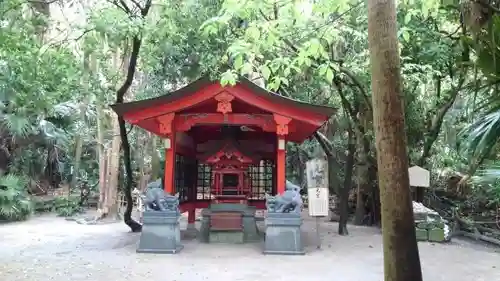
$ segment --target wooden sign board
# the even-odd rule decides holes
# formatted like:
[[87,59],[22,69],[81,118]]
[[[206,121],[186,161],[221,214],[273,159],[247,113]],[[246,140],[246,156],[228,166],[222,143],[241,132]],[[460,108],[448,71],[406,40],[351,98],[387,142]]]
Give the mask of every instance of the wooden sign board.
[[320,159],[316,158],[311,160],[306,163],[307,182],[308,192],[308,203],[309,215],[317,217],[322,216],[329,216],[329,200],[328,177],[328,164],[324,159]]
[[410,186],[417,187],[430,187],[430,172],[427,170],[421,167],[417,166],[413,166],[408,169],[409,176]]

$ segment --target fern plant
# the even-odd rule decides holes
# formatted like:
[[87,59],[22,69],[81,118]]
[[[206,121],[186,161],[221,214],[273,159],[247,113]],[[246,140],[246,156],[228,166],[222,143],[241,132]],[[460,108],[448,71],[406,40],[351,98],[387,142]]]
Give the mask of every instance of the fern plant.
[[9,174],[0,177],[0,220],[13,221],[25,220],[29,217],[33,210],[33,205],[29,195],[26,190],[26,181],[21,177],[15,175]]
[[53,210],[60,216],[65,217],[69,217],[77,214],[82,212],[83,210],[81,206],[79,204],[79,198],[78,198],[56,197],[53,203]]

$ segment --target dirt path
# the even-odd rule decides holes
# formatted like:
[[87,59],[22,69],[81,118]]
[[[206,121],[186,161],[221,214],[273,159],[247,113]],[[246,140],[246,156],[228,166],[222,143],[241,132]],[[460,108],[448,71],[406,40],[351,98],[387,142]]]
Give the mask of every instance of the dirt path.
[[[319,251],[315,249],[313,222],[308,220],[305,222],[307,249],[309,253],[305,256],[263,256],[259,244],[227,245],[201,244],[194,240],[184,241],[185,249],[178,255],[157,255],[135,254],[135,248],[140,234],[128,233],[127,227],[121,223],[102,225],[82,225],[51,216],[42,216],[23,223],[0,225],[0,280],[13,281],[33,280],[76,281],[82,280],[103,281],[121,280],[178,281],[216,280],[221,281],[305,280],[316,281],[328,280],[357,281],[383,280],[381,238],[378,229],[349,226],[351,236],[341,237],[335,234],[337,225],[333,223],[322,223],[323,242],[324,248]],[[452,244],[443,244],[420,243],[419,245],[425,280],[432,281],[448,280],[453,281],[485,281],[500,280],[500,250],[456,239]]]

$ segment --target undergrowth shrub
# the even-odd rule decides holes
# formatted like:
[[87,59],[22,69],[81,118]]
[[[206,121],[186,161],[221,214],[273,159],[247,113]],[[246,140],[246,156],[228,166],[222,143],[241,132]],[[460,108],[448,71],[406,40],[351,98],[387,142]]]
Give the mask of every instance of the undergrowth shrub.
[[9,174],[0,177],[0,220],[7,221],[18,221],[27,219],[33,213],[33,204],[27,190],[27,181],[23,178],[15,175]]
[[67,217],[75,215],[82,212],[83,210],[81,206],[79,204],[79,198],[68,197],[64,197],[60,196],[62,197],[56,197],[53,202],[52,201],[53,206],[52,210],[56,212],[59,216],[62,216]]

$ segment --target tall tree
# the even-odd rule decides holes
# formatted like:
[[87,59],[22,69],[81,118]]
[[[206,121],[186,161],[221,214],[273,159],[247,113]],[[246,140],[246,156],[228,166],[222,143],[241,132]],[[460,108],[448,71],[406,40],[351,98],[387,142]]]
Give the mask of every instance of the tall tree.
[[405,130],[400,68],[396,20],[396,9],[394,0],[369,0],[368,5],[368,38],[370,52],[371,72],[372,100],[377,153],[378,173],[380,188],[381,210],[383,234],[384,263],[385,281],[422,281],[422,276],[414,224],[409,182],[408,168],[407,145]]
[[[124,222],[130,227],[133,232],[138,232],[142,230],[142,226],[134,220],[131,217],[133,206],[133,201],[131,192],[133,183],[132,169],[131,164],[131,151],[124,119],[120,116],[118,119],[121,140],[124,156],[124,162],[126,174],[126,180],[124,192],[127,205],[124,215]],[[116,92],[116,103],[123,103],[125,94],[126,94],[132,84],[136,70],[140,50],[142,42],[142,34],[136,34],[132,40],[132,46],[130,58],[128,65],[126,78],[122,85]],[[146,0],[144,7],[134,1],[133,3],[135,8],[131,9],[124,1],[120,1],[120,3],[114,2],[116,6],[125,12],[132,18],[138,17],[142,20],[145,20],[150,10],[152,4],[152,0]],[[139,15],[134,14],[136,7],[139,11]]]

